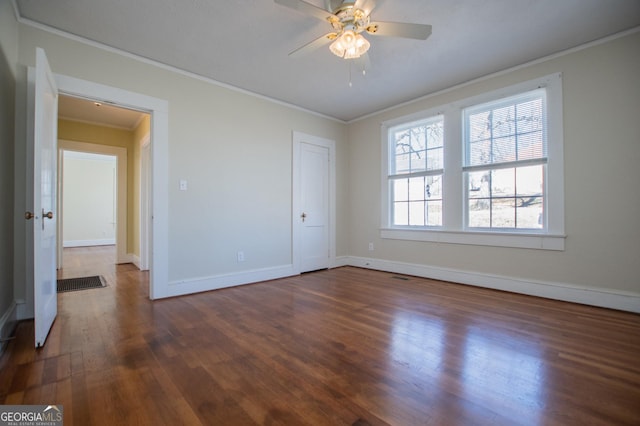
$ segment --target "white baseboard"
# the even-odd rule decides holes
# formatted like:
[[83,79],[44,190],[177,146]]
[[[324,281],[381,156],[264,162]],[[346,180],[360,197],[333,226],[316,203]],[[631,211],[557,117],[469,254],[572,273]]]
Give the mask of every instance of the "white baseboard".
[[588,288],[564,283],[535,281],[519,278],[485,274],[475,272],[436,267],[432,266],[358,257],[349,257],[345,260],[347,265],[410,275],[512,292],[577,303],[632,312],[640,313],[640,294],[636,293],[597,288]]
[[141,262],[140,257],[134,254],[127,254],[127,255],[131,261],[127,263],[133,263],[138,269],[142,270],[141,266]]
[[116,244],[115,237],[110,239],[106,239],[84,240],[65,240],[63,243],[63,247],[67,248],[68,247],[82,247],[95,246],[114,245]]
[[229,287],[266,281],[296,275],[293,265],[283,265],[281,266],[271,267],[205,277],[170,282],[168,287],[169,291],[164,297],[170,297],[213,290]]
[[334,267],[350,266],[350,264],[349,262],[351,258],[347,256],[339,256],[335,258]]
[[22,299],[16,299],[15,302],[16,304],[17,320],[20,321],[32,319],[34,318],[34,310],[33,303],[29,304],[26,303],[26,300]]
[[17,306],[15,301],[12,301],[10,305],[0,318],[0,354],[4,353],[4,349],[5,350],[10,338],[12,337],[16,326],[18,321],[17,312]]
[[139,264],[139,258],[135,255],[131,253],[126,253],[128,254],[118,255],[116,262],[117,264],[136,263],[136,258]]

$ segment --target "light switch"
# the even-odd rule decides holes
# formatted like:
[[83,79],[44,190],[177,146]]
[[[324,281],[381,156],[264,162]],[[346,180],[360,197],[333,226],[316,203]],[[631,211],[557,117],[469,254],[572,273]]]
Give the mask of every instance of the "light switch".
[[188,188],[187,180],[182,179],[182,180],[179,181],[179,189],[182,191],[186,191]]

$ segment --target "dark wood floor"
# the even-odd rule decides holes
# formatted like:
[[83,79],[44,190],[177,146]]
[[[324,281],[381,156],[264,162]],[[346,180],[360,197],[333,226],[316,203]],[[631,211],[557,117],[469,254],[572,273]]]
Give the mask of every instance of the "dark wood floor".
[[100,259],[110,256],[107,249],[95,249],[92,254],[71,253],[62,276],[97,271],[108,279],[108,288],[59,294],[59,313],[44,348],[33,350],[33,322],[21,322],[17,336],[0,362],[0,404],[63,404],[66,425],[251,425],[421,425],[640,425],[640,315],[565,303],[411,277],[402,280],[392,274],[347,267],[268,282],[153,302],[147,300],[147,276],[131,265],[113,265]]

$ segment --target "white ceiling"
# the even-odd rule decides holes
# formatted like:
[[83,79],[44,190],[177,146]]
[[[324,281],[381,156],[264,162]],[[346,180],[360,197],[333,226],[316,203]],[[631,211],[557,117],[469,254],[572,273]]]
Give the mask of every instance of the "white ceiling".
[[[367,36],[371,43],[369,54],[371,66],[364,77],[356,68],[352,69],[352,87],[349,87],[350,62],[332,55],[327,46],[300,58],[290,58],[288,53],[331,30],[329,24],[277,4],[270,0],[146,0],[124,1],[87,0],[16,0],[21,18],[33,21],[230,85],[342,120],[347,121],[489,74],[524,63],[626,30],[640,26],[640,0],[379,0],[372,14],[373,20],[421,23],[433,25],[432,35],[425,41],[385,37]],[[313,4],[323,8],[324,0],[307,0]]]

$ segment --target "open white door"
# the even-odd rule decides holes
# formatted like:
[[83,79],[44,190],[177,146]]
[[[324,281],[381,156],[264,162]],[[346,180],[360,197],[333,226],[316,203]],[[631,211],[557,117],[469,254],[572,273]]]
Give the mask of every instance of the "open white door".
[[26,214],[26,218],[32,220],[33,251],[28,254],[33,256],[34,313],[35,347],[41,347],[44,343],[57,314],[56,247],[57,217],[56,202],[57,134],[57,118],[58,92],[53,74],[50,69],[44,50],[37,48],[36,53],[36,66],[33,73],[34,84],[29,103],[33,108],[30,122],[33,126],[28,143],[32,144],[33,149],[28,149],[28,157],[29,166],[33,166],[33,198],[32,210]]

